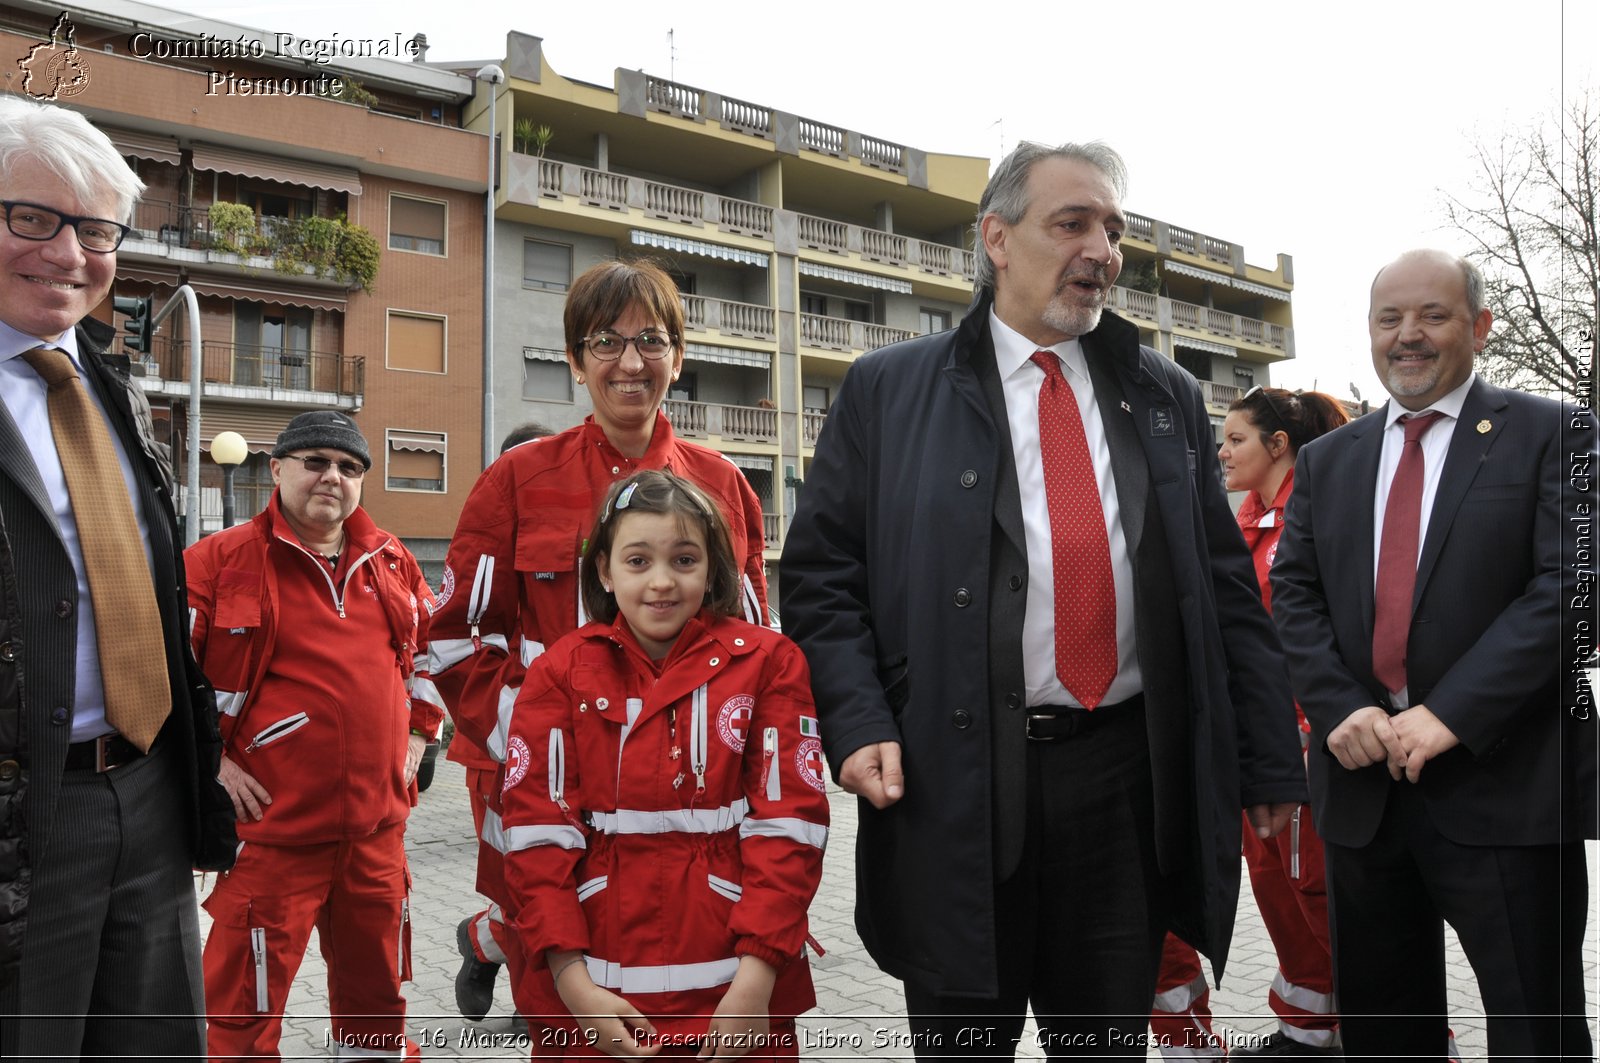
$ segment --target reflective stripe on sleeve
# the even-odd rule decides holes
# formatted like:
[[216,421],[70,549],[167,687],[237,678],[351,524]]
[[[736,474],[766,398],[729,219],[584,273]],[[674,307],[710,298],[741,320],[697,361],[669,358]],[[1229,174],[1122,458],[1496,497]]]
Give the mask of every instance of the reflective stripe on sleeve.
[[743,820],[740,830],[741,839],[754,836],[783,838],[821,850],[825,850],[828,833],[826,826],[794,818],[752,819]]
[[486,808],[481,836],[484,842],[504,854],[541,845],[548,845],[566,849],[586,849],[586,842],[583,833],[575,827],[568,825],[537,825],[506,828],[499,814]]
[[521,640],[520,647],[520,657],[522,666],[526,668],[532,664],[534,660],[543,654],[545,648],[543,643],[529,639],[524,636]]
[[495,559],[493,555],[480,555],[468,604],[467,619],[468,624],[476,624],[486,611],[492,587]]
[[520,683],[518,686],[504,685],[500,688],[496,726],[487,739],[485,749],[494,760],[503,764],[505,760],[511,720],[516,701],[520,688]]
[[[472,638],[461,639],[436,639],[429,641],[428,670],[435,674],[440,674],[473,655],[475,651]],[[481,644],[494,646],[504,652],[508,649],[505,635],[498,634],[482,635],[480,639]]]

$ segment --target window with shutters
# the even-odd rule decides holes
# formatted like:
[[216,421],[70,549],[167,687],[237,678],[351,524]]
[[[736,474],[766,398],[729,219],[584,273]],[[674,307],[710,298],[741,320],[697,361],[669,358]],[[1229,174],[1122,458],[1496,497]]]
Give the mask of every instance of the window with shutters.
[[388,314],[387,329],[386,366],[391,369],[440,374],[446,372],[446,317],[426,315],[390,310]]
[[527,239],[524,242],[524,271],[523,284],[524,288],[563,292],[567,290],[572,278],[572,248],[567,245]]
[[389,249],[394,250],[440,256],[446,254],[447,204],[442,201],[427,200],[391,193],[389,219]]
[[422,430],[386,429],[386,488],[392,491],[416,491],[434,493],[447,492],[447,433]]

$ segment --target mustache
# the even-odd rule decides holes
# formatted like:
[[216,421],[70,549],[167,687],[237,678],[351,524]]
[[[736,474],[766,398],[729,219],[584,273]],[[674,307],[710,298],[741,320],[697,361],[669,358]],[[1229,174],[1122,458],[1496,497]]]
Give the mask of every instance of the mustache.
[[1109,286],[1109,270],[1104,266],[1085,271],[1081,271],[1067,276],[1059,282],[1056,291],[1057,295],[1064,292],[1067,287],[1078,282],[1089,281],[1103,288]]
[[1386,357],[1391,358],[1410,355],[1422,355],[1432,357],[1439,357],[1439,352],[1429,344],[1413,345],[1397,344],[1388,351]]

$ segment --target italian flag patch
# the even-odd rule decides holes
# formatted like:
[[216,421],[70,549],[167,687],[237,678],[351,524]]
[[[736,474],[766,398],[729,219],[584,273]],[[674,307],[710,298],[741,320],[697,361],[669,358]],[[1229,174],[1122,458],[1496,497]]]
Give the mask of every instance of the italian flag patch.
[[818,723],[815,717],[805,716],[800,716],[799,729],[802,736],[807,737],[815,738],[819,737]]

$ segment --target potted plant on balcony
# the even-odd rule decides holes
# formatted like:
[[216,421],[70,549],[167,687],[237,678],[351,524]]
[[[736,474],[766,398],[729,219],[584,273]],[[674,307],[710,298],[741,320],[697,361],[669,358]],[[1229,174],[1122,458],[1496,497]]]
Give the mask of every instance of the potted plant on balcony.
[[542,159],[554,136],[553,130],[547,125],[536,125],[532,119],[524,117],[515,120],[513,127],[513,149],[518,153],[535,155]]
[[257,252],[260,241],[254,210],[245,204],[218,202],[209,207],[209,217],[213,249],[241,256],[248,256]]

